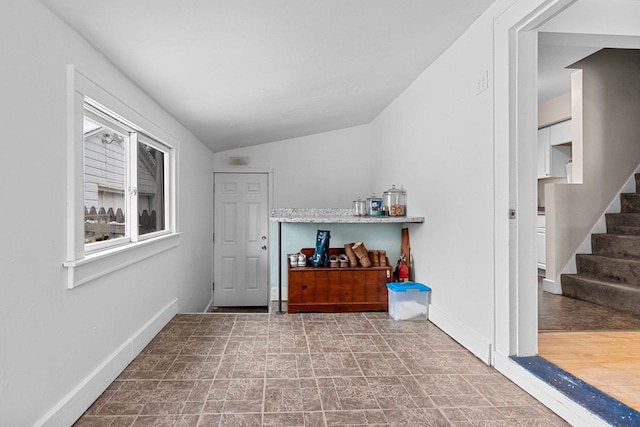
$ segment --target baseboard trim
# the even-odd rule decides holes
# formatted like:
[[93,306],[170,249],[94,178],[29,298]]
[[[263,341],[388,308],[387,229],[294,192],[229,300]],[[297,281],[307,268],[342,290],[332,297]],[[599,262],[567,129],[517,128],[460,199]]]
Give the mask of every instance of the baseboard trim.
[[490,365],[492,358],[492,347],[491,342],[483,337],[479,336],[477,332],[468,327],[437,307],[429,304],[428,316],[429,320],[437,326],[471,352],[485,363]]
[[556,281],[545,278],[544,280],[543,278],[543,290],[547,292],[559,295],[563,294],[562,293],[562,287],[560,283],[560,279],[559,277]]
[[209,313],[213,306],[213,297],[209,302],[204,311],[204,313]]
[[[271,287],[271,301],[278,301],[278,288],[276,285],[275,287]],[[282,290],[282,299],[283,301],[287,301],[288,297],[288,287],[283,285]]]
[[494,355],[495,368],[501,373],[558,415],[572,425],[599,427],[609,426],[609,424],[574,401],[549,384],[545,382],[508,357],[496,352]]
[[159,311],[142,327],[137,331],[99,365],[80,383],[61,400],[48,412],[36,422],[34,426],[51,426],[72,425],[90,406],[157,334],[178,312],[178,300],[175,299]]

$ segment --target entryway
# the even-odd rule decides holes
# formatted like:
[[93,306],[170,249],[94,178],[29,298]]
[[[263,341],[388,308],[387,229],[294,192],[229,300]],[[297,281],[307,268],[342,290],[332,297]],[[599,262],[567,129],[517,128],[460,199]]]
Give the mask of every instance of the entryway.
[[[536,176],[535,169],[535,109],[535,84],[536,78],[537,28],[568,6],[584,2],[553,0],[536,3],[537,8],[527,9],[522,2],[507,12],[496,22],[496,81],[501,82],[505,77],[511,83],[510,89],[496,88],[496,157],[509,165],[509,169],[503,168],[501,161],[497,161],[496,183],[504,175],[509,177],[510,186],[500,187],[497,196],[497,207],[497,258],[510,262],[509,274],[503,274],[502,268],[497,268],[496,292],[497,310],[496,334],[498,350],[525,356],[532,356],[538,353],[537,315],[538,305],[534,293],[538,290],[534,283],[536,275],[535,252],[535,186],[532,178]],[[528,386],[537,398],[549,405],[556,405],[557,412],[579,425],[591,425],[595,422],[589,411],[583,411],[551,387],[547,387],[535,378],[524,376],[514,370],[512,378],[519,384]],[[496,366],[504,367],[504,372],[509,372],[510,366],[503,365],[498,353]],[[506,208],[512,209],[509,218],[514,218],[506,225]],[[500,317],[507,320],[510,328],[502,328]],[[501,49],[508,45],[509,55],[503,55]],[[503,157],[502,149],[511,149]],[[505,27],[510,28],[504,36]],[[509,245],[502,246],[508,239]]]
[[269,175],[265,173],[214,173],[214,274],[213,307],[268,307],[269,295],[268,251],[269,245],[268,231],[269,199]]

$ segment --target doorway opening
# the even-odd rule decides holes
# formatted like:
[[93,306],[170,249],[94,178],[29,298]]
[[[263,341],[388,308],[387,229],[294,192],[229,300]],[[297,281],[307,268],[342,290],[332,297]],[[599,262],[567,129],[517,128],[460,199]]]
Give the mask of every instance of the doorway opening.
[[[509,190],[506,205],[514,212],[518,212],[518,219],[507,224],[496,221],[497,232],[506,231],[509,236],[509,277],[503,276],[497,269],[496,316],[498,323],[501,316],[508,318],[510,327],[506,330],[496,325],[496,333],[498,350],[509,351],[508,355],[531,356],[539,354],[538,329],[543,324],[539,320],[539,311],[544,309],[545,300],[541,297],[536,272],[535,255],[536,186],[531,177],[535,176],[535,152],[530,148],[536,146],[534,137],[537,124],[530,119],[537,116],[533,101],[538,98],[537,90],[536,73],[529,71],[530,67],[535,69],[538,63],[538,35],[554,18],[562,16],[561,22],[568,26],[563,31],[581,33],[589,22],[572,22],[565,13],[575,6],[591,8],[596,20],[605,15],[593,12],[599,7],[607,7],[607,2],[550,1],[540,3],[538,8],[519,15],[506,28],[504,39],[500,41],[501,31],[497,32],[496,46],[503,40],[509,45],[509,54],[504,57],[497,55],[496,76],[499,72],[499,66],[508,63],[508,71],[504,70],[511,87],[503,91],[504,99],[498,99],[501,92],[497,91],[496,146],[498,152],[500,139],[504,138],[509,149],[509,170],[502,170],[497,166],[497,179],[500,172],[509,177]],[[502,128],[499,115],[505,105],[508,125]],[[607,23],[599,20],[599,26],[591,30],[605,34]],[[561,399],[545,396],[552,405]],[[501,314],[500,305],[510,308]],[[501,297],[501,282],[506,295]],[[501,362],[497,361],[495,366],[500,369]],[[497,250],[497,263],[500,254]]]
[[[640,410],[640,401],[637,391],[640,387],[640,380],[624,373],[640,369],[640,316],[620,309],[566,296],[567,288],[563,291],[559,276],[561,271],[574,274],[571,280],[603,280],[610,263],[617,262],[617,258],[606,258],[589,248],[577,250],[581,255],[573,255],[569,266],[556,265],[550,277],[538,276],[538,355],[603,393],[636,410]],[[563,100],[569,112],[568,120],[559,122],[571,126],[571,105],[582,100],[582,92],[577,85],[571,85],[571,74],[583,72],[564,68],[605,48],[640,48],[640,38],[629,35],[623,36],[584,34],[559,32],[562,28],[557,25],[554,18],[540,28],[538,34],[538,68],[539,136],[542,130],[554,129],[559,120],[564,120],[566,116],[561,105]],[[538,220],[542,217],[544,222],[545,188],[555,194],[554,186],[564,187],[572,182],[563,167],[550,175],[542,176],[538,173]],[[625,236],[634,230],[618,229],[608,230],[603,227],[598,233],[608,232],[607,236],[616,237],[620,234]],[[557,156],[553,145],[546,144],[546,158]],[[591,112],[604,116],[598,112],[598,103],[590,102],[589,107]],[[571,14],[571,8],[557,16],[558,20],[567,20],[566,14]],[[587,137],[588,125],[582,129],[582,120],[580,116],[577,124]],[[560,226],[551,235],[560,236],[565,234]],[[544,246],[538,241],[538,252],[544,252]],[[597,300],[594,295],[587,295],[587,299]],[[578,263],[578,270],[574,264],[576,259],[583,261]],[[584,266],[584,262],[593,263],[588,267]],[[602,291],[605,300],[610,298]],[[574,278],[576,273],[580,273],[579,278]],[[572,145],[570,141],[563,146]],[[538,149],[545,148],[539,144]]]
[[[496,23],[496,81],[509,81],[509,88],[496,88],[496,212],[509,210],[514,213],[509,221],[497,214],[496,219],[496,367],[521,385],[530,386],[533,394],[568,419],[579,420],[589,420],[592,414],[579,405],[554,392],[547,381],[546,388],[541,386],[540,380],[523,379],[521,373],[510,372],[510,367],[500,358],[505,354],[512,356],[534,356],[538,354],[539,300],[536,259],[536,202],[537,186],[534,181],[536,166],[535,139],[537,124],[532,118],[537,116],[537,97],[536,70],[538,62],[538,34],[541,29],[556,16],[561,16],[574,5],[587,8],[606,7],[608,2],[589,1],[585,2],[550,0],[539,3],[535,9],[520,4],[506,13]],[[596,32],[606,27],[601,19],[604,15],[591,12],[600,25]],[[584,19],[574,27],[568,27],[564,32],[573,31],[580,33],[578,27],[585,24]],[[506,190],[497,183],[504,177],[509,184]],[[508,262],[508,272],[501,269],[501,262]],[[500,160],[506,160],[510,167],[503,169]],[[509,327],[501,327],[501,319],[505,320]],[[563,18],[564,25],[572,21]],[[509,248],[502,246],[506,240]]]

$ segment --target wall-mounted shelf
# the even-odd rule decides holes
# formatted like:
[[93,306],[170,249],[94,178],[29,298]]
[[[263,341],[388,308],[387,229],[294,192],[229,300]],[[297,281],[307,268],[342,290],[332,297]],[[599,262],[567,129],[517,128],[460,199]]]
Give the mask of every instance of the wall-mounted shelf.
[[270,222],[287,223],[335,223],[354,224],[417,223],[424,223],[425,217],[409,216],[353,216],[353,209],[335,208],[277,208],[272,210],[270,218]]

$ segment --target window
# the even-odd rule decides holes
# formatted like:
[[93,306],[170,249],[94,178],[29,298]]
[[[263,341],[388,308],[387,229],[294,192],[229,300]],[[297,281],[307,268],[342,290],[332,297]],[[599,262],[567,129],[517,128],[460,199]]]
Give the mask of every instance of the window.
[[[142,105],[149,106],[142,95],[133,93],[113,95],[76,69],[72,64],[67,69],[67,220],[67,254],[63,266],[67,268],[67,287],[71,289],[178,246],[180,234],[177,229],[176,184],[178,159],[180,142],[152,121],[123,102],[122,99],[141,100]],[[162,113],[151,111],[155,118],[163,118]]]
[[171,148],[152,137],[139,128],[131,126],[105,108],[86,98],[84,105],[83,130],[84,224],[85,252],[91,252],[167,233],[168,198],[166,180],[169,173],[168,168]]

